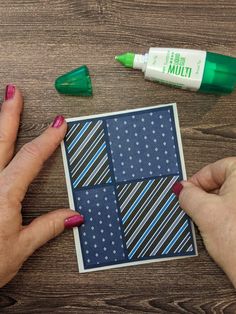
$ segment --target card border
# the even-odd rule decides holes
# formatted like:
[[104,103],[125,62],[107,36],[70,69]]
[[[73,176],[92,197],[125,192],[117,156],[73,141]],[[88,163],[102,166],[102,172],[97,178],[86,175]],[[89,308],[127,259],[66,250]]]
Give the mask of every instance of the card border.
[[[146,260],[136,261],[132,261],[124,263],[92,268],[86,269],[84,267],[78,228],[73,228],[74,240],[75,241],[76,253],[78,264],[78,268],[80,273],[84,273],[123,267],[128,266],[138,265],[151,263],[185,258],[191,257],[198,256],[198,249],[197,247],[195,229],[192,220],[190,220],[191,229],[194,243],[195,254],[191,255],[161,258]],[[184,159],[183,149],[181,135],[180,131],[180,127],[176,103],[171,103],[167,104],[153,106],[126,110],[108,113],[98,114],[86,116],[65,119],[68,122],[82,121],[84,120],[100,118],[109,118],[115,115],[125,114],[133,112],[146,111],[166,107],[172,107],[174,117],[176,134],[178,146],[183,179],[186,181],[187,177]],[[70,208],[75,211],[75,206],[73,197],[73,193],[70,180],[69,169],[66,154],[65,144],[63,140],[61,143],[61,149],[63,161],[65,175]]]

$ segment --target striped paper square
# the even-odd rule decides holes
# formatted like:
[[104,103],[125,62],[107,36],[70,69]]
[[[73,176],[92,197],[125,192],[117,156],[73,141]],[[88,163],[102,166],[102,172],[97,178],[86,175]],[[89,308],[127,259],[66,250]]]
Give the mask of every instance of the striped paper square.
[[189,220],[187,216],[180,207],[177,197],[173,193],[171,189],[173,185],[179,178],[178,176],[169,176],[161,178],[126,184],[121,184],[117,186],[118,195],[126,246],[128,251],[128,257],[130,260],[135,259],[141,259],[149,257],[158,257],[177,256],[184,253],[192,252],[193,250],[191,231]]
[[82,187],[98,185],[111,182],[111,177],[105,139],[104,137],[103,120],[95,121],[96,122],[91,121],[69,124],[68,132],[67,132],[65,140],[68,154],[68,159],[73,188],[78,188]]

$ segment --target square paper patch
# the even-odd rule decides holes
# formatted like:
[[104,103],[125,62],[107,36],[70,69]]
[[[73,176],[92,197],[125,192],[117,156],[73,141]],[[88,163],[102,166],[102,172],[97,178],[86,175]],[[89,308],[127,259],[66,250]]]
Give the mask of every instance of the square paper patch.
[[173,125],[171,110],[161,110],[157,111],[153,111],[140,114],[136,114],[125,116],[118,118],[107,119],[107,125],[114,172],[116,181],[121,182],[135,179],[166,175],[173,173],[178,173],[178,152],[175,143],[175,132]]
[[189,218],[181,209],[177,198],[172,192],[172,187],[175,182],[186,178],[176,104],[166,105],[116,113],[68,119],[68,131],[62,146],[63,159],[69,198],[71,208],[81,213],[85,218],[85,224],[79,228],[74,228],[74,232],[79,271],[84,272],[158,261],[197,255],[197,250],[193,225]]
[[77,188],[107,183],[111,183],[111,177],[104,133],[103,121],[101,120],[95,121],[81,122],[70,124],[65,139],[68,156],[69,169],[71,176],[73,188]]
[[116,263],[124,260],[125,256],[124,246],[122,240],[122,232],[120,224],[119,213],[115,194],[113,186],[106,186],[106,187],[87,190],[80,190],[75,192],[76,202],[76,208],[78,208],[79,212],[86,217],[86,223],[79,228],[79,234],[81,241],[82,250],[85,254],[83,259],[85,268],[88,268],[106,265],[109,263]]
[[117,186],[118,192],[118,199],[119,201],[126,246],[129,260],[138,260],[151,257],[157,257],[161,258],[169,256],[173,257],[183,253],[193,251],[191,232],[191,227],[189,223],[189,219],[180,208],[178,200],[172,192],[171,187],[180,178],[177,176],[169,176],[161,178],[141,181]]

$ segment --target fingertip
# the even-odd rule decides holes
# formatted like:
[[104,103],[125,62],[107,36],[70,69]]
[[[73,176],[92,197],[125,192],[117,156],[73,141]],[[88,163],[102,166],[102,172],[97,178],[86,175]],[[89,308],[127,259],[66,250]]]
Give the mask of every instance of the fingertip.
[[54,133],[56,129],[57,134],[61,134],[61,139],[63,139],[66,133],[67,129],[67,123],[64,116],[62,115],[57,115],[53,120],[49,127],[49,129],[52,129]]
[[182,186],[182,190],[181,191],[184,189],[188,188],[192,188],[196,186],[191,182],[186,180],[183,180],[181,181],[180,182]]
[[64,138],[67,131],[67,124],[64,117],[61,115],[57,115],[52,121],[48,128],[37,138],[34,141],[40,142],[47,159],[55,150],[63,139]]
[[52,128],[56,128],[57,129],[61,127],[64,123],[65,119],[63,115],[57,115],[54,119],[51,126]]
[[15,96],[16,86],[13,84],[7,84],[5,88],[5,94],[4,101],[8,101],[13,99]]
[[178,197],[179,197],[181,190],[182,192],[183,186],[181,183],[182,182],[177,182],[179,181],[175,182],[173,186],[172,185],[172,190],[174,194]]
[[179,194],[179,201],[181,206],[184,205],[189,202],[189,198],[190,200],[196,192],[197,187],[194,186],[191,182],[185,181],[181,181],[180,185],[181,183],[182,188]]
[[204,226],[210,222],[212,215],[215,215],[217,211],[217,200],[216,195],[209,194],[202,189],[192,183],[188,181],[182,182],[183,187],[179,196],[179,202],[181,207],[192,219],[198,226],[201,230]]
[[19,88],[15,85],[10,83],[6,85],[5,90],[4,102],[18,102],[23,104],[23,96]]
[[54,226],[57,226],[55,234],[58,235],[66,229],[70,229],[77,226],[77,227],[81,226],[84,222],[84,216],[77,212],[69,208],[64,208],[62,209],[58,209],[50,212],[42,216],[41,215],[41,219],[45,219],[45,223],[47,222],[50,224],[54,224]]
[[24,248],[25,248],[25,252],[26,256],[30,255],[37,249],[48,242],[50,240],[56,237],[62,233],[66,229],[70,229],[77,226],[77,227],[84,223],[84,217],[78,213],[73,210],[69,209],[57,209],[57,210],[49,212],[43,215],[36,218],[28,225],[24,227],[20,234],[20,239]]
[[64,225],[65,229],[71,229],[75,227],[80,227],[84,222],[84,216],[79,214],[78,214],[71,216],[65,219],[64,221]]
[[193,205],[194,193],[195,188],[192,183],[191,183],[187,181],[176,181],[172,187],[172,191],[177,197],[179,201],[179,203],[182,209],[191,217]]
[[[53,224],[57,226],[58,228],[55,233],[55,236],[58,235],[66,229],[71,229],[75,227],[80,227],[84,222],[84,216],[74,210],[65,208],[66,209],[58,209],[51,212],[41,217],[45,218],[45,222],[46,224],[46,219],[49,224]],[[56,224],[53,223],[57,222],[56,223]]]
[[5,93],[4,100],[1,107],[1,112],[6,112],[6,113],[11,115],[12,116],[20,116],[23,110],[23,96],[21,92],[16,86],[12,84],[8,84],[5,88]]

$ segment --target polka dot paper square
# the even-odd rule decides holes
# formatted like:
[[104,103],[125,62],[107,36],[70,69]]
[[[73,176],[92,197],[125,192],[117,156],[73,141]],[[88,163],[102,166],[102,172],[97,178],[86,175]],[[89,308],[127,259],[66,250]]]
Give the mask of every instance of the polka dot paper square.
[[130,181],[129,180],[167,175],[174,173],[179,173],[178,164],[177,149],[175,141],[175,131],[173,127],[172,117],[170,109],[166,110],[163,110],[147,112],[140,114],[135,114],[118,118],[107,119],[107,125],[114,173],[116,182]]
[[62,150],[70,207],[84,215],[86,222],[79,228],[74,228],[74,233],[78,264],[80,273],[167,260],[195,256],[197,252],[194,227],[190,219],[181,209],[177,198],[172,191],[174,183],[186,178],[184,162],[176,104],[164,105],[134,110],[77,118],[67,119],[68,125],[68,130],[62,146]]
[[114,189],[111,185],[106,187],[87,190],[80,190],[75,193],[76,197],[76,206],[81,214],[86,217],[86,223],[79,229],[79,233],[81,240],[82,251],[84,252],[84,264],[86,268],[101,266],[122,261],[123,261],[125,256],[124,247],[122,240],[122,232],[120,224],[119,212]]

